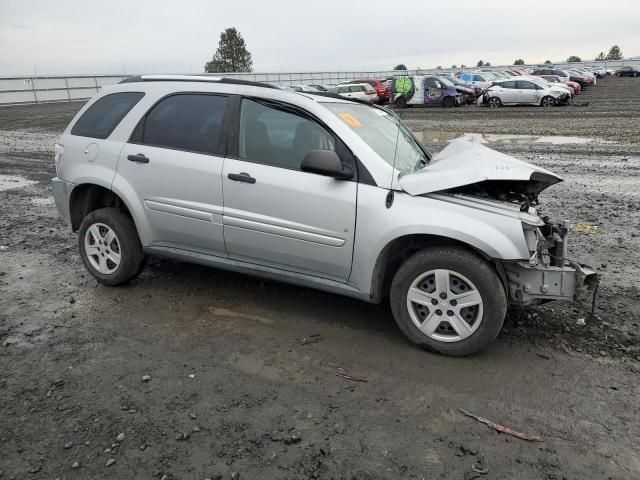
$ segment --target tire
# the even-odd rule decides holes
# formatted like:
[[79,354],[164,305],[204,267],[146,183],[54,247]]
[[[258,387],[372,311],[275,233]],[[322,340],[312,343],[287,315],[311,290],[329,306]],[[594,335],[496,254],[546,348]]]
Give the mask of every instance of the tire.
[[[467,356],[483,350],[494,340],[502,328],[507,309],[507,299],[505,290],[496,272],[487,262],[464,248],[456,247],[432,247],[416,253],[403,263],[393,278],[390,293],[390,304],[395,321],[402,332],[411,342],[423,348],[451,356]],[[469,303],[478,302],[475,306],[463,307],[451,296],[465,294]],[[448,284],[442,289],[438,284],[442,284],[443,279],[448,279]],[[415,303],[416,298],[424,304]],[[442,296],[446,289],[446,299]],[[440,302],[434,306],[431,302]]]
[[399,98],[395,100],[395,104],[399,109],[403,109],[407,107],[406,99],[404,96],[400,96]]
[[453,97],[449,96],[447,97],[445,97],[443,101],[443,107],[446,108],[451,108],[455,107],[455,100]]
[[546,96],[544,97],[543,97],[540,103],[540,106],[547,108],[552,107],[556,105],[556,99],[551,96]]
[[502,106],[502,102],[500,98],[498,97],[490,97],[487,102],[490,108],[498,108]]
[[112,286],[120,285],[129,281],[140,273],[144,265],[145,256],[138,235],[137,231],[132,219],[116,208],[102,208],[89,213],[82,221],[79,231],[79,247],[82,260],[89,273],[100,283]]

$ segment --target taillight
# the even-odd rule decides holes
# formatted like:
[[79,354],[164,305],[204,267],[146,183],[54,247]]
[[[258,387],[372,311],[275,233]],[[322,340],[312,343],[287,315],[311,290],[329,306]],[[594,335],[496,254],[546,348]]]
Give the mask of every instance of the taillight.
[[54,146],[54,162],[56,171],[56,175],[59,176],[61,168],[61,164],[64,150],[64,146],[60,144],[56,143]]

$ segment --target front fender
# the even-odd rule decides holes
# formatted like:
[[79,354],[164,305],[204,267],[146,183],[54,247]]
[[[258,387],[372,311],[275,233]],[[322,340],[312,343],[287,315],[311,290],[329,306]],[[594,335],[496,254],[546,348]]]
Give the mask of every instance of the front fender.
[[387,245],[399,238],[411,235],[425,235],[441,237],[465,244],[480,252],[487,258],[501,260],[523,260],[529,258],[529,253],[520,219],[489,211],[476,209],[427,197],[415,197],[402,192],[394,192],[394,201],[390,208],[384,208],[387,190],[374,187],[360,185],[358,195],[358,210],[352,271],[349,282],[363,291],[371,294],[375,267],[377,261]]

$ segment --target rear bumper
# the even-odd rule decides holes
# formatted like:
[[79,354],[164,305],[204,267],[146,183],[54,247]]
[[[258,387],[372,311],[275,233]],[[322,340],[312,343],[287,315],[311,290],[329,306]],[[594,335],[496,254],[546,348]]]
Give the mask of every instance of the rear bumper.
[[533,266],[526,262],[507,262],[503,264],[507,277],[510,303],[520,305],[527,305],[546,300],[575,300],[582,291],[595,289],[599,282],[599,278],[595,271],[576,264],[562,267],[537,265]]
[[67,224],[71,224],[70,215],[70,210],[69,206],[70,202],[70,196],[73,189],[76,185],[56,177],[52,179],[53,193],[55,203],[60,214],[63,219]]

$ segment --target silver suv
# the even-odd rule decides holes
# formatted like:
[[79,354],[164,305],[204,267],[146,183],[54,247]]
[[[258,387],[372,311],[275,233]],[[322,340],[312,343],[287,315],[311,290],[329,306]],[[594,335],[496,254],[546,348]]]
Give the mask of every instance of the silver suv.
[[467,355],[486,347],[500,332],[508,305],[529,305],[550,300],[573,298],[585,282],[593,284],[598,278],[566,259],[567,227],[543,220],[533,207],[541,190],[561,180],[555,174],[476,144],[456,140],[437,155],[432,155],[394,114],[386,109],[326,94],[308,94],[285,91],[269,85],[207,76],[145,76],[128,79],[104,90],[83,107],[55,145],[54,197],[61,215],[79,235],[79,249],[86,268],[100,282],[110,286],[125,283],[139,274],[148,253],[283,281],[375,302],[388,298],[398,327],[413,343],[450,355]]

